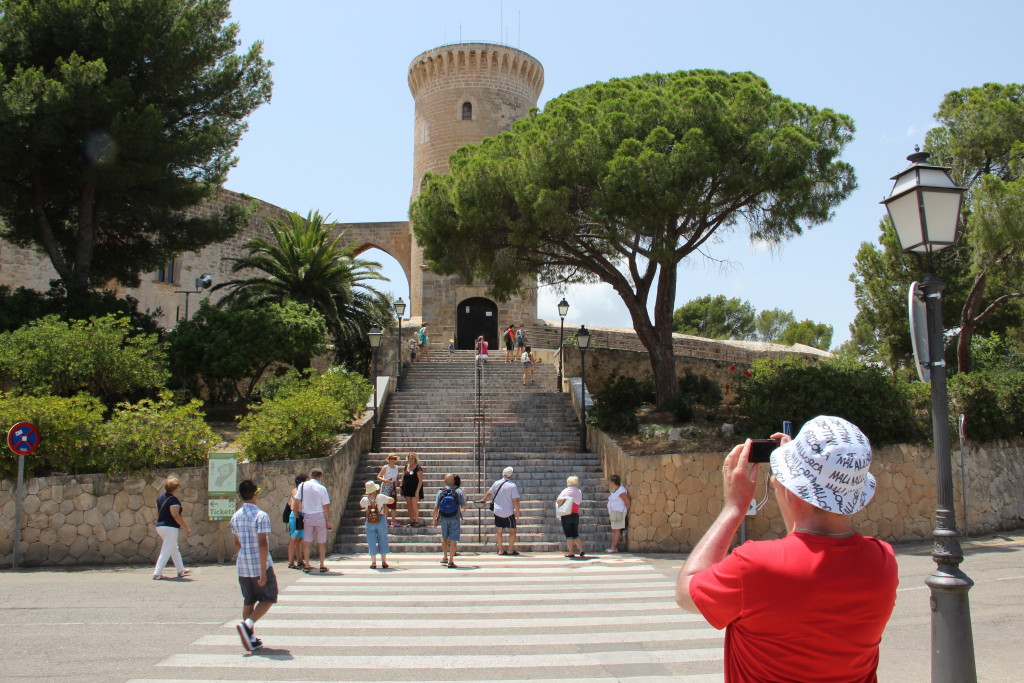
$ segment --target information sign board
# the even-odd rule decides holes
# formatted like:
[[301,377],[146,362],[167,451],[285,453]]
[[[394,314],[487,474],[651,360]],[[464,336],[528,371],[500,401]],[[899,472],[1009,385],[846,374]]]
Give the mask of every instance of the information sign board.
[[208,513],[209,521],[228,521],[236,510],[237,486],[237,455],[233,453],[210,453],[209,457],[208,478],[208,498],[209,502]]

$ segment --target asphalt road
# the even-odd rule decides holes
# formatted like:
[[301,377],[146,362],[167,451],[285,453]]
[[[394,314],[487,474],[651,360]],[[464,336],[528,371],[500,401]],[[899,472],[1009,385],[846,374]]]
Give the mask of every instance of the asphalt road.
[[[9,570],[0,571],[0,641],[3,645],[0,672],[2,681],[127,681],[138,678],[210,678],[210,671],[156,670],[156,665],[239,617],[240,599],[232,565],[192,566],[192,576],[185,580],[151,581],[149,567]],[[976,657],[980,681],[1020,681],[1024,675],[1024,533],[991,537],[967,543],[963,569],[976,583],[970,594]],[[883,681],[924,681],[930,678],[930,616],[925,578],[932,570],[929,545],[899,546],[900,585],[896,610],[883,639],[879,678]],[[656,572],[673,579],[684,556],[640,555]],[[298,581],[302,574],[277,565],[282,589]],[[368,649],[376,647],[372,638],[368,638]],[[643,620],[641,610],[633,618]]]

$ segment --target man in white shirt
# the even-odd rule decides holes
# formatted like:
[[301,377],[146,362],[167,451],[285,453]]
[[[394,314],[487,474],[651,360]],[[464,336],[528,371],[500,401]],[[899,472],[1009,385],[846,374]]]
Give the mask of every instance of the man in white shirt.
[[[512,480],[514,472],[513,467],[506,467],[503,471],[503,479],[496,480],[479,504],[486,503],[492,496],[494,500],[494,512],[496,543],[499,555],[520,555],[515,549],[516,533],[516,518],[520,512],[520,496],[517,486]],[[509,529],[509,544],[506,552],[503,542],[503,529]]]
[[[322,470],[316,468],[311,471],[311,479],[301,484],[296,494],[304,520],[304,534],[305,556],[310,558],[310,545],[315,539],[319,546],[320,568],[321,573],[329,572],[325,563],[326,555],[327,531],[334,529],[330,519],[330,499],[328,490],[319,482],[323,475]],[[307,565],[304,570],[307,574],[312,569]]]

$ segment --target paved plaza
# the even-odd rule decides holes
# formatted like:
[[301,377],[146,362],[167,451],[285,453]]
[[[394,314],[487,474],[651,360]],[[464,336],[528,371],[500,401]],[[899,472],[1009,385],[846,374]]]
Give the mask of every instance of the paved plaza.
[[[504,557],[492,554],[459,556],[460,569],[441,568],[438,554],[392,554],[387,571],[371,570],[365,557],[332,557],[330,574],[303,574],[275,564],[281,583],[280,601],[256,627],[266,647],[252,655],[242,651],[235,629],[241,604],[232,565],[197,566],[188,580],[151,581],[149,568],[0,571],[0,638],[5,645],[0,680],[122,681],[168,683],[172,681],[520,681],[721,681],[723,634],[674,606],[674,580],[684,556],[619,554],[569,560],[556,553]],[[981,681],[1018,681],[1024,664],[1024,533],[990,537],[969,544],[964,570],[977,582],[970,595],[979,673]],[[900,585],[896,610],[883,639],[880,681],[921,681],[929,679],[929,631],[928,592],[922,583],[932,566],[927,545],[899,546]]]

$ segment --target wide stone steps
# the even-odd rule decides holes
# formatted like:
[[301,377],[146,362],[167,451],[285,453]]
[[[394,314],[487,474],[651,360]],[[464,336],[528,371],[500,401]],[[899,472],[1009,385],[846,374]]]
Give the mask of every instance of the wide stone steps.
[[[433,502],[447,472],[459,474],[469,502],[480,499],[506,466],[513,466],[521,497],[516,547],[523,552],[562,552],[566,543],[553,504],[569,475],[579,476],[584,498],[580,533],[588,550],[599,551],[607,546],[610,536],[605,500],[608,491],[596,454],[579,452],[579,425],[568,394],[555,393],[555,368],[545,363],[536,368],[536,384],[521,385],[522,365],[503,363],[496,355],[482,367],[478,384],[477,368],[470,352],[460,352],[450,364],[440,353],[429,363],[410,364],[404,371],[399,392],[391,395],[382,414],[376,450],[363,456],[357,466],[352,489],[345,500],[335,550],[344,553],[367,553],[363,514],[359,506],[366,480],[375,480],[389,453],[399,454],[402,466],[409,451],[417,454],[424,469],[424,497],[419,504],[420,527],[402,526],[410,522],[405,499],[399,500],[395,526],[389,529],[390,552],[439,552],[439,531],[431,526]],[[465,552],[494,552],[493,513],[488,507],[471,504],[464,516],[460,549]]]

